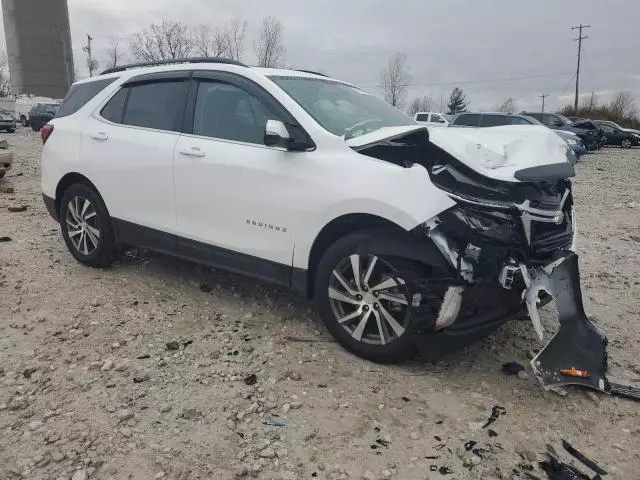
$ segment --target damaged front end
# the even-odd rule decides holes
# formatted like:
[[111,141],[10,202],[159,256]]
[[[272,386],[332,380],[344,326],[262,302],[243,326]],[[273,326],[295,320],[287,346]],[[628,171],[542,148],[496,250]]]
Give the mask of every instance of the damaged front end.
[[[544,340],[544,330],[537,311],[540,306],[555,300],[559,316],[560,330],[530,363],[534,372],[546,390],[563,385],[579,385],[610,393],[621,393],[632,398],[638,391],[610,383],[606,379],[607,363],[606,338],[587,317],[583,307],[576,249],[576,219],[569,177],[574,176],[573,168],[553,142],[548,144],[542,135],[537,144],[557,162],[543,165],[532,165],[530,152],[523,143],[511,142],[498,152],[479,143],[466,149],[455,143],[459,155],[455,156],[444,147],[451,143],[448,133],[437,132],[441,141],[429,141],[428,137],[415,132],[409,135],[366,147],[360,153],[403,165],[399,158],[409,161],[404,166],[410,169],[416,162],[428,170],[432,183],[456,200],[456,205],[415,229],[413,233],[418,237],[431,240],[449,264],[450,279],[440,280],[439,305],[435,313],[427,295],[433,294],[433,278],[418,287],[412,302],[422,332],[451,337],[468,338],[477,332],[476,340],[508,320],[528,316],[540,340]],[[470,342],[460,341],[461,346]]]

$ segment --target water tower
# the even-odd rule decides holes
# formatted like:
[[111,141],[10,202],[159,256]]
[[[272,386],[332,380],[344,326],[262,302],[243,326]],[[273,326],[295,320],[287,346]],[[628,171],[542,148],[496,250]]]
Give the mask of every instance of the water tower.
[[73,61],[67,0],[2,0],[3,16],[12,89],[15,94],[31,94],[44,97],[63,98],[74,79]]

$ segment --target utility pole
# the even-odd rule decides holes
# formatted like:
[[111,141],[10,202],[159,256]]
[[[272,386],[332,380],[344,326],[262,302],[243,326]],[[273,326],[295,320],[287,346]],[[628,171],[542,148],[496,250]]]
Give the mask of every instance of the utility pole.
[[86,52],[88,57],[87,61],[87,65],[89,72],[89,76],[91,77],[93,76],[93,72],[96,68],[96,65],[92,57],[92,50],[91,43],[94,39],[89,35],[91,34],[87,34],[87,45],[83,47],[83,51],[85,51]]
[[541,112],[544,113],[545,103],[545,98],[549,96],[548,94],[543,94],[539,96],[542,100],[542,108]]
[[592,27],[590,25],[586,25],[580,24],[581,25],[570,28],[573,30],[579,30],[579,36],[576,40],[578,41],[578,57],[577,62],[576,83],[575,94],[574,109],[576,113],[578,109],[579,93],[580,64],[581,58],[581,52],[582,40],[589,38],[588,36],[583,36],[582,33],[583,29]]

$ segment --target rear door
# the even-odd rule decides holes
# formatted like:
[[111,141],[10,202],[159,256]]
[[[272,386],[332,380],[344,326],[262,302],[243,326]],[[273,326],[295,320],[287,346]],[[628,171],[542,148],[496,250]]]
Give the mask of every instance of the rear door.
[[[190,72],[182,71],[142,75],[127,82],[111,97],[101,109],[87,120],[81,146],[81,157],[89,170],[89,177],[96,185],[105,202],[111,216],[126,234],[136,235],[135,243],[142,246],[153,244],[157,248],[163,249],[157,242],[168,240],[161,232],[173,232],[175,227],[175,215],[173,177],[173,153],[181,130]],[[172,250],[170,241],[166,249]]]

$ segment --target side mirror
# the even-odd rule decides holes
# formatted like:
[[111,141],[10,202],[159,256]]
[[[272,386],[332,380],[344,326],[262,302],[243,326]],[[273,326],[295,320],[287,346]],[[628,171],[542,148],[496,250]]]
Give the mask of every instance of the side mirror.
[[264,144],[267,146],[277,146],[287,148],[290,138],[291,138],[287,129],[284,123],[278,120],[268,120],[266,124],[264,138]]

